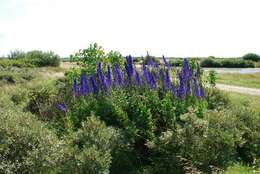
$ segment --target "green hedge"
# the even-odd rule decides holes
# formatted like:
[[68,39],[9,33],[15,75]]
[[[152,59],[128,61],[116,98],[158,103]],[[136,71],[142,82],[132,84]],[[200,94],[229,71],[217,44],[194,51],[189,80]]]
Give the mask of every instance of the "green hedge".
[[206,59],[201,59],[200,63],[201,67],[208,67],[225,68],[251,68],[255,67],[254,63],[251,61],[241,59],[237,58],[232,58],[220,59],[208,58],[204,58]]

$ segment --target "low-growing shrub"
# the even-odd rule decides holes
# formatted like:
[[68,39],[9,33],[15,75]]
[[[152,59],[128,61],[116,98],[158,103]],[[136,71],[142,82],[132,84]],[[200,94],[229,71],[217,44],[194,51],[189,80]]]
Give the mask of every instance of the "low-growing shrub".
[[109,169],[112,161],[112,152],[117,146],[120,136],[119,132],[115,129],[111,127],[108,127],[102,122],[94,116],[89,116],[86,122],[82,122],[81,128],[66,137],[66,141],[70,148],[72,153],[70,154],[68,159],[60,169],[59,173],[88,173],[90,174],[95,173],[100,174],[109,173]]
[[0,110],[0,173],[46,173],[51,170],[58,165],[60,160],[63,158],[62,149],[62,145],[54,133],[47,129],[45,125],[35,119],[32,115],[19,112],[12,110]]
[[3,85],[10,84],[14,84],[23,83],[27,81],[29,81],[35,78],[35,73],[31,73],[34,71],[30,69],[8,68],[3,68],[0,73],[0,86]]
[[[162,133],[160,137],[154,141],[148,143],[154,154],[152,160],[155,160],[155,171],[162,172],[168,173],[168,171],[173,171],[180,170],[179,167],[183,166],[184,168],[181,170],[185,170],[185,164],[184,167],[181,159],[183,158],[190,162],[188,167],[194,170],[198,169],[208,173],[212,172],[211,166],[224,168],[232,162],[243,159],[243,162],[251,161],[257,159],[257,155],[259,158],[259,134],[256,133],[259,129],[257,122],[260,116],[244,108],[235,108],[231,110],[208,111],[203,119],[199,119],[196,115],[191,112],[181,116],[183,123],[177,125],[177,126]],[[247,123],[244,124],[245,119]]]

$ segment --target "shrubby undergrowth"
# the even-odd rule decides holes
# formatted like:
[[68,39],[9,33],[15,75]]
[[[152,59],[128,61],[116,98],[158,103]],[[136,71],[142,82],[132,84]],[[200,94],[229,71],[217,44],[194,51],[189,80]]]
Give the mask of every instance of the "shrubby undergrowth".
[[180,69],[172,68],[165,58],[163,63],[155,62],[148,59],[139,69],[133,62],[132,56],[128,56],[125,63],[97,62],[96,68],[88,73],[83,65],[82,70],[74,69],[69,73],[65,82],[60,80],[55,83],[48,84],[27,90],[26,99],[14,97],[21,92],[10,96],[0,91],[0,173],[91,173],[119,173],[199,173],[219,173],[231,164],[239,162],[256,168],[259,164],[260,140],[259,114],[253,112],[246,108],[233,108],[225,95],[213,87],[215,79],[211,76],[205,77],[197,62],[185,59]]

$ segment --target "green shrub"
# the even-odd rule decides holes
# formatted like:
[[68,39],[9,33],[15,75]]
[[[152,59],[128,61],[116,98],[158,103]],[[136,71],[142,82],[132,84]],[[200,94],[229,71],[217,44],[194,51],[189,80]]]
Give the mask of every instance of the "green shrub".
[[212,58],[204,58],[206,59],[202,59],[200,63],[201,67],[221,67],[221,64],[219,62]]
[[216,109],[220,109],[227,108],[230,106],[231,102],[227,95],[223,92],[215,88],[211,89],[207,89],[206,92],[206,97],[208,105],[208,109],[212,110]]
[[35,51],[30,51],[26,53],[26,59],[30,61],[36,66],[40,67],[47,66],[59,66],[60,62],[60,57],[58,55],[51,51],[49,52],[44,52],[37,50],[33,50]]
[[90,174],[95,173],[99,174],[109,173],[109,169],[112,161],[112,157],[111,155],[112,151],[116,149],[119,138],[119,132],[112,127],[108,127],[102,122],[94,116],[90,116],[84,123],[83,121],[81,128],[76,131],[71,133],[66,139],[66,141],[71,148],[73,149],[69,159],[61,169],[59,173],[88,173]]
[[242,57],[245,61],[246,60],[257,62],[260,61],[260,56],[257,54],[253,53],[249,53],[245,55]]
[[62,151],[61,150],[63,145],[60,142],[54,133],[47,129],[45,125],[35,119],[32,115],[19,112],[11,110],[6,110],[4,111],[0,110],[0,169],[0,173],[46,173],[56,166],[63,157]]

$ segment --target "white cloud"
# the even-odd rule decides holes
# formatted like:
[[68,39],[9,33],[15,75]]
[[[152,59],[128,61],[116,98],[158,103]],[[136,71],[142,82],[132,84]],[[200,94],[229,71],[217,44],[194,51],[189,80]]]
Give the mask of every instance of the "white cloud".
[[260,4],[258,0],[181,0],[91,0],[10,0],[5,7],[5,12],[0,14],[1,25],[6,26],[0,28],[0,34],[5,36],[7,39],[0,39],[0,53],[5,53],[14,48],[20,48],[24,50],[38,49],[49,50],[53,50],[64,56],[68,55],[80,48],[86,47],[90,42],[97,42],[102,45],[107,49],[116,49],[125,54],[131,53],[137,55],[144,54],[148,49],[152,54],[159,55],[163,54],[171,56],[207,56],[211,55],[220,56],[239,56],[248,52],[255,52],[260,54],[259,46],[260,44],[260,25],[258,21],[260,14],[258,8]]

